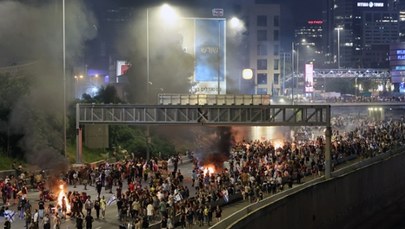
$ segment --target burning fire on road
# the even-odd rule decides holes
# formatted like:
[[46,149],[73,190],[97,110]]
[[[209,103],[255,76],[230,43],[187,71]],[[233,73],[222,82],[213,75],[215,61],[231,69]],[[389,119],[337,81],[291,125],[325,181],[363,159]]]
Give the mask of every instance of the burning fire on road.
[[66,194],[64,186],[64,184],[60,184],[59,187],[59,191],[57,200],[57,204],[62,207],[65,205],[63,205],[63,201],[65,202],[67,213],[70,213],[71,211],[71,206],[67,197]]
[[205,176],[206,175],[210,175],[215,173],[216,172],[215,165],[211,164],[207,164],[209,165],[205,165],[200,168],[200,170],[202,170]]

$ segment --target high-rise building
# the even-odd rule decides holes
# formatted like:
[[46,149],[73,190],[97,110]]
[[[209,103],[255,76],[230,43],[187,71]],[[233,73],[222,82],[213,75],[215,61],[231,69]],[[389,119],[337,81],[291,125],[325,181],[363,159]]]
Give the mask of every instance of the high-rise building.
[[313,62],[318,68],[324,66],[325,58],[324,60],[322,47],[323,43],[323,20],[308,20],[306,25],[299,28],[295,30],[294,37],[294,43],[295,51],[299,53],[298,59],[296,60],[298,64],[299,68],[303,68],[305,63]]
[[402,1],[398,0],[396,2],[396,6],[399,16],[399,40],[403,42],[404,40],[405,42],[405,1],[403,0]]
[[388,60],[389,44],[399,40],[399,28],[397,0],[379,0],[373,1],[355,0],[329,0],[324,3],[324,11],[323,11],[325,26],[324,36],[329,44],[325,46],[325,53],[331,63],[335,63],[335,67],[368,68],[368,67],[379,68],[388,68]]
[[246,37],[248,62],[246,67],[252,69],[254,73],[254,93],[261,94],[278,95],[282,93],[282,82],[280,64],[281,25],[280,18],[280,4],[258,4],[254,0],[249,1],[244,1],[243,8],[243,14],[246,21],[247,29],[247,39]]

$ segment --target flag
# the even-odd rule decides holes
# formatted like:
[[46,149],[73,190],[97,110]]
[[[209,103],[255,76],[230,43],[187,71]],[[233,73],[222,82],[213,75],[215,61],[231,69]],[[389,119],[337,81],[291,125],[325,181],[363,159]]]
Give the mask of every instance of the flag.
[[174,197],[174,201],[177,202],[183,199],[181,194],[178,192]]
[[227,190],[225,188],[222,192],[223,197],[225,202],[228,203],[229,201],[229,195]]
[[11,210],[6,210],[4,213],[4,217],[10,221],[11,222],[15,221],[14,220],[14,215],[17,214],[13,211]]
[[229,201],[229,196],[228,195],[224,195],[224,197],[223,197],[225,202],[228,203]]
[[107,206],[109,206],[113,204],[113,203],[117,201],[117,199],[115,195],[113,195],[108,199],[107,204]]

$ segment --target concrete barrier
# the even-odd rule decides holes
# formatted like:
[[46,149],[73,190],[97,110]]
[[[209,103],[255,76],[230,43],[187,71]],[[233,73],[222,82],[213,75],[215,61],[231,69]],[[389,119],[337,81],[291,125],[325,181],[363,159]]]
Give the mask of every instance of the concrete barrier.
[[16,170],[2,170],[4,171],[0,171],[0,178],[3,179],[7,176],[11,176],[11,175],[15,176],[16,174]]
[[361,161],[332,173],[332,178],[328,180],[321,178],[316,179],[262,200],[236,212],[227,218],[216,224],[212,228],[263,228],[263,224],[268,228],[344,228],[350,225],[355,225],[365,217],[375,212],[380,210],[394,201],[401,196],[405,187],[405,173],[401,173],[405,165],[405,154],[402,149],[385,154],[381,154],[376,157]]

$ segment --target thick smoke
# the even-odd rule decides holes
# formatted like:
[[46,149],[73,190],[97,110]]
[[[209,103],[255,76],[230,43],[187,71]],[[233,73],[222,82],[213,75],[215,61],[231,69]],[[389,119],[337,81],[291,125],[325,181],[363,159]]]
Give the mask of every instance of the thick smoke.
[[217,127],[215,128],[209,128],[201,129],[197,135],[196,133],[195,143],[196,141],[196,149],[194,149],[194,155],[198,160],[201,166],[209,164],[214,164],[218,168],[222,168],[224,161],[228,160],[230,153],[231,148],[234,143],[234,139],[230,127]]
[[[63,91],[64,83],[63,79],[62,44],[62,1],[30,1],[29,5],[14,1],[2,1],[0,5],[0,14],[2,18],[0,22],[0,66],[6,66],[15,64],[34,63],[30,69],[26,69],[25,77],[30,77],[30,86],[28,96],[22,96],[15,104],[10,115],[8,124],[12,134],[19,134],[23,136],[18,144],[25,153],[25,157],[29,163],[45,169],[58,168],[66,164],[66,160],[63,156]],[[86,8],[82,1],[76,0],[70,0],[66,2],[66,15],[65,19],[66,29],[66,48],[67,70],[75,63],[75,58],[80,57],[85,41],[92,38],[96,35],[94,30],[95,20],[91,13]],[[65,79],[69,82],[69,70]]]

